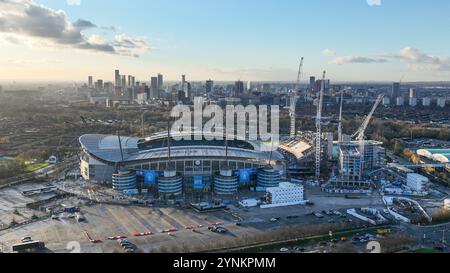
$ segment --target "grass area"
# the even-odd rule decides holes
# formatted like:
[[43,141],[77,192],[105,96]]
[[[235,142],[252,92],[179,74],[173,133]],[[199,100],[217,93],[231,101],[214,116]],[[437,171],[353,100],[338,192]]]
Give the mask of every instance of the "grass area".
[[222,251],[229,253],[251,253],[267,251],[283,247],[301,246],[305,246],[323,241],[328,241],[332,239],[340,239],[341,237],[345,237],[349,238],[359,233],[369,233],[374,232],[379,229],[389,228],[391,226],[385,226],[381,227],[357,228],[356,229],[338,232],[335,232],[332,237],[325,234],[307,237],[290,239],[278,241],[256,244],[258,245],[240,247],[227,249]]
[[427,254],[443,253],[441,251],[431,248],[420,248],[422,249],[418,249],[414,251],[414,253]]
[[49,166],[49,163],[36,163],[32,164],[26,165],[25,170],[27,172],[33,172],[46,167]]

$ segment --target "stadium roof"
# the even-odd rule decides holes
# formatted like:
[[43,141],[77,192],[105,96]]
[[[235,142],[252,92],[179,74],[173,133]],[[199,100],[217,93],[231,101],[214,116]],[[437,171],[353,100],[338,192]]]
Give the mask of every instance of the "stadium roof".
[[[102,160],[110,162],[120,162],[121,158],[119,140],[118,136],[94,134],[89,135],[84,135],[79,138],[80,144],[92,155]],[[122,147],[124,162],[158,159],[168,157],[168,148],[163,148],[144,150],[139,150],[137,144],[142,139],[133,137],[120,137]],[[202,146],[200,141],[198,146],[195,145],[171,147],[171,157],[175,159],[178,158],[225,157],[225,146]],[[228,150],[228,156],[231,158],[248,158],[258,160],[268,160],[271,152],[266,152],[229,147]],[[272,154],[272,160],[283,160],[284,158],[279,152],[275,151]]]

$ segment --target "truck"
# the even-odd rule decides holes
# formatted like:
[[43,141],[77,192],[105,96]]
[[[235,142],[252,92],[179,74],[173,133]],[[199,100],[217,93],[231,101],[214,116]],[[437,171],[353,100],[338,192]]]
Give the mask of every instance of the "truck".
[[379,235],[387,235],[391,233],[391,230],[389,229],[379,229],[375,232]]

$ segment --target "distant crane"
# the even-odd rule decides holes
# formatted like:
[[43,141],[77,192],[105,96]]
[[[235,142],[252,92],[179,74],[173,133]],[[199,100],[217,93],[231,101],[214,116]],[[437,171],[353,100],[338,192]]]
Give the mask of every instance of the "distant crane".
[[321,129],[322,113],[323,100],[325,85],[326,71],[323,71],[323,75],[322,80],[320,94],[318,100],[317,106],[316,127],[317,130],[316,135],[316,141],[315,145],[316,151],[316,156],[315,160],[316,166],[315,164],[316,170],[316,177],[317,181],[320,181],[320,177],[321,157],[321,137],[322,133]]
[[291,138],[296,136],[296,112],[297,94],[300,88],[301,76],[302,78],[303,71],[303,67],[304,57],[302,57],[300,63],[298,72],[297,81],[295,87],[295,88],[292,93],[291,91],[290,98],[290,108],[291,128],[291,132],[290,134]]
[[338,133],[338,141],[340,144],[343,140],[342,133],[342,123],[343,105],[343,96],[344,92],[343,90],[341,91],[340,104],[339,118]]
[[383,100],[384,96],[385,95],[379,95],[372,109],[368,115],[366,117],[364,121],[357,131],[352,135],[352,139],[356,139],[359,143],[359,150],[361,158],[361,176],[364,169],[365,161],[364,163],[365,143],[365,132],[376,110]]

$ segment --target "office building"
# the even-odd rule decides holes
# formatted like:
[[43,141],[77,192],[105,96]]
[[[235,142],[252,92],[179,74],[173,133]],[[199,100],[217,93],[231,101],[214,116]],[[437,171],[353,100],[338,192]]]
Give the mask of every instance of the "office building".
[[164,83],[163,76],[162,74],[158,74],[157,77],[157,84],[158,90],[163,90]]
[[400,93],[401,85],[399,82],[394,82],[392,86],[391,95],[391,99],[397,100],[396,99],[401,96],[401,91]]
[[364,176],[367,170],[375,169],[381,166],[384,160],[384,149],[381,147],[382,143],[374,141],[368,140],[364,142],[364,157],[361,156],[359,141],[344,142],[340,144],[339,151],[339,169],[340,179],[331,182],[335,187],[342,188],[340,187],[349,188],[370,188],[370,182],[363,179]]
[[88,87],[92,89],[94,87],[93,84],[93,78],[94,77],[90,76],[88,78]]
[[117,87],[121,87],[121,78],[119,70],[115,70],[115,85],[116,89]]
[[413,88],[409,88],[409,98],[414,98],[415,96],[415,90]]
[[122,91],[125,91],[127,87],[126,78],[125,74],[124,76],[123,74],[121,77],[121,83]]
[[205,88],[206,86],[206,93],[210,93],[213,92],[214,82],[210,79],[211,80],[207,80],[206,83]]
[[238,98],[243,94],[244,90],[244,83],[241,81],[237,81],[235,82],[234,91],[234,97]]
[[316,78],[313,76],[311,76],[310,79],[309,88],[311,92],[315,92],[315,88]]
[[399,106],[404,106],[405,102],[405,101],[404,97],[400,96],[401,97],[397,97],[396,100],[396,105]]
[[426,97],[422,99],[422,105],[425,107],[429,107],[431,104],[431,98],[427,97]]
[[191,83],[189,82],[185,82],[185,91],[184,91],[186,95],[186,98],[190,101],[192,101],[193,97]]
[[130,75],[128,75],[128,88],[131,88],[133,86],[131,84],[132,80],[132,76]]
[[150,90],[150,99],[155,99],[159,98],[158,80],[158,78],[156,77],[151,77]]
[[251,81],[248,81],[247,84],[247,91],[251,91],[252,89],[252,85]]
[[181,86],[181,90],[185,91],[184,90],[186,82],[186,76],[184,75],[182,75]]
[[417,106],[417,98],[413,97],[410,97],[409,100],[409,104],[412,108],[413,107]]
[[103,80],[99,80],[101,79],[97,80],[96,84],[96,88],[94,88],[98,91],[102,91],[103,89]]

